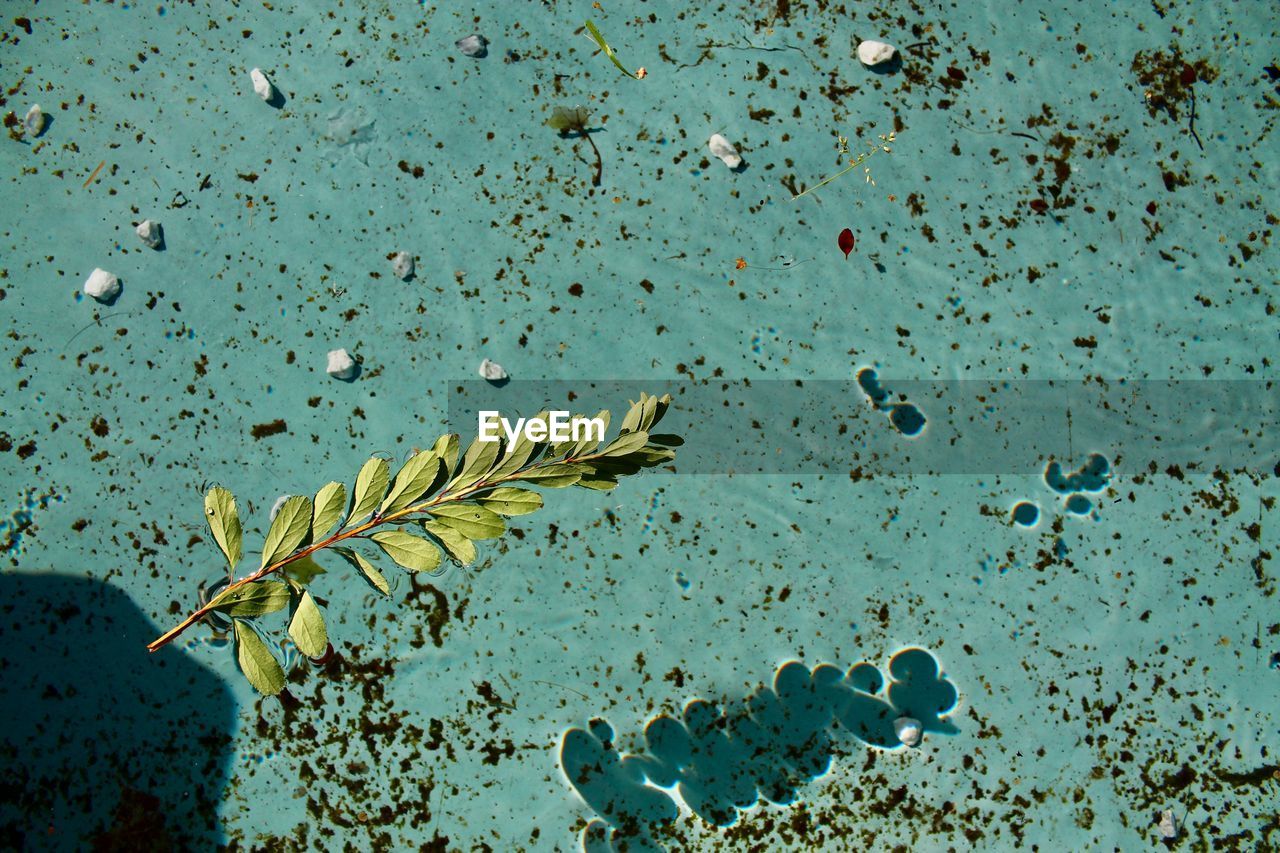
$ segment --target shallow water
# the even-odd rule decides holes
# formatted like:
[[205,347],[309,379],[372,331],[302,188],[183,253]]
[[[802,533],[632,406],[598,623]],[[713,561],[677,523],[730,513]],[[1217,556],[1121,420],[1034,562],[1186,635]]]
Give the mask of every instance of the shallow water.
[[[38,102],[51,120],[36,139],[14,126],[4,144],[0,299],[10,380],[1,387],[3,748],[8,788],[0,820],[4,846],[69,849],[98,844],[291,849],[637,849],[1137,848],[1160,841],[1160,812],[1173,811],[1180,846],[1252,850],[1280,846],[1280,678],[1276,580],[1276,215],[1277,19],[1266,4],[1137,4],[1068,12],[1048,4],[736,4],[720,7],[371,3],[57,4],[8,4],[0,60],[10,125]],[[686,436],[674,469],[626,477],[613,493],[560,489],[467,567],[424,578],[386,566],[393,597],[384,601],[333,558],[313,584],[338,655],[324,668],[277,641],[292,699],[260,699],[238,671],[233,645],[200,626],[153,656],[144,645],[181,619],[225,568],[204,522],[203,493],[216,483],[236,492],[254,560],[277,497],[351,479],[371,452],[402,460],[450,428],[470,437],[482,402],[526,416],[546,404],[622,413],[640,391],[674,396],[662,429]],[[791,195],[842,168],[838,136],[855,152],[894,131],[892,149],[799,201]],[[852,56],[866,37],[897,45],[902,65],[873,73]],[[646,67],[643,81],[623,76],[579,29],[590,13],[626,68]],[[587,138],[546,127],[554,108],[583,106],[600,165]],[[82,283],[99,266],[123,283],[111,305],[82,294]],[[351,383],[325,376],[326,352],[343,347],[361,363]],[[713,132],[736,144],[745,164],[732,172],[706,149]],[[892,721],[907,714],[924,725],[919,747],[899,745]],[[132,227],[148,217],[164,225],[163,250],[143,246]],[[249,83],[250,68],[265,70],[280,96],[265,104]],[[398,282],[388,259],[400,250],[416,256],[417,276]],[[489,40],[486,57],[464,57],[454,41],[477,31]],[[512,374],[500,389],[475,376],[485,357]],[[846,226],[857,236],[847,260],[836,239]]]

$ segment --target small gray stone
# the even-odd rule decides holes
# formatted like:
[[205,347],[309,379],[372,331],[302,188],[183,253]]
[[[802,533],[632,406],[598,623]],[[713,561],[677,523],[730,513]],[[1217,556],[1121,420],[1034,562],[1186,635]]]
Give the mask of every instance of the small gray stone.
[[501,365],[486,358],[482,362],[479,367],[479,375],[487,381],[495,382],[499,382],[508,378],[509,374]]
[[271,101],[275,96],[275,90],[273,85],[262,71],[256,67],[249,71],[254,91],[263,101]]
[[482,35],[476,34],[472,34],[456,41],[456,47],[466,56],[474,58],[484,58],[487,54],[487,41]]
[[163,236],[162,229],[159,223],[153,220],[148,219],[137,225],[135,230],[138,236],[145,245],[153,249],[159,249],[163,242]]
[[1165,810],[1161,812],[1160,819],[1158,823],[1158,830],[1162,839],[1169,840],[1173,840],[1177,838],[1179,831],[1177,822],[1172,810]]
[[415,263],[412,255],[406,252],[400,251],[392,259],[392,264],[393,274],[398,278],[402,280],[408,280],[415,274]]
[[34,104],[26,113],[23,121],[25,133],[32,138],[38,138],[43,132],[47,124],[47,118],[38,104]]

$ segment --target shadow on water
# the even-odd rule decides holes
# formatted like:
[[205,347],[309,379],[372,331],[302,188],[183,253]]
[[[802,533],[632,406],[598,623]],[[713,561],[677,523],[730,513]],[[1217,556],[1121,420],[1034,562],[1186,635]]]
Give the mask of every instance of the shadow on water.
[[154,625],[121,590],[100,582],[63,574],[0,574],[0,766],[0,847],[7,849],[82,849],[136,851],[209,848],[223,842],[215,811],[226,781],[236,711],[232,694],[218,677],[171,645],[151,656],[144,646],[157,633]]
[[944,716],[954,709],[959,695],[928,651],[913,647],[894,655],[889,664],[889,679],[874,665],[861,662],[847,671],[825,663],[811,670],[796,661],[780,666],[770,688],[764,686],[727,711],[715,703],[698,699],[686,704],[680,718],[658,715],[646,726],[644,752],[621,755],[614,745],[614,732],[605,720],[593,719],[586,729],[572,728],[562,738],[560,764],[571,785],[599,817],[584,828],[583,847],[589,851],[664,849],[655,837],[680,814],[671,789],[703,820],[715,826],[728,826],[760,799],[782,806],[797,801],[801,787],[829,771],[841,729],[874,748],[902,748],[893,722],[904,715],[918,720],[926,733],[954,734],[958,729]]

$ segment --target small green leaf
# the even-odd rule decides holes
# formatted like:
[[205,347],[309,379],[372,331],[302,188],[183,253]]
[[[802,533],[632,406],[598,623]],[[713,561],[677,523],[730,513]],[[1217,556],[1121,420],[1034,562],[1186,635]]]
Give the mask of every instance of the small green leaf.
[[289,587],[284,583],[272,580],[265,580],[251,583],[225,591],[210,602],[209,608],[236,618],[250,618],[275,612],[283,609],[289,605]]
[[476,559],[477,551],[473,542],[456,530],[441,522],[433,520],[421,521],[422,528],[434,537],[445,549],[455,561],[464,566],[469,565]]
[[643,448],[648,440],[648,432],[640,431],[626,433],[621,435],[608,445],[603,452],[604,457],[614,457],[623,456]]
[[352,509],[345,524],[350,525],[369,515],[381,500],[390,479],[389,467],[386,461],[378,457],[372,457],[363,466],[357,476],[352,498]]
[[592,21],[588,19],[585,24],[591,38],[600,48],[615,66],[625,74],[634,79],[640,79],[637,75],[628,70],[615,55],[613,50],[603,37]]
[[[521,430],[514,443],[510,446],[497,465],[493,468],[489,479],[496,481],[503,479],[515,473],[526,464],[540,444],[531,440],[526,436],[525,431]],[[550,411],[543,411],[530,420],[541,420],[547,423],[550,415]]]
[[208,523],[215,540],[229,563],[229,569],[233,572],[242,555],[242,527],[239,519],[233,494],[225,488],[213,487],[205,497],[205,512]]
[[276,695],[283,689],[285,681],[284,673],[279,663],[258,634],[250,625],[235,619],[234,624],[237,658],[240,668],[252,686],[262,695]]
[[640,422],[643,415],[646,394],[642,391],[640,401],[636,402],[632,404],[620,427],[620,435],[636,431],[639,427]]
[[435,480],[440,468],[440,460],[433,451],[423,451],[416,454],[408,460],[397,474],[378,510],[380,516],[400,511],[422,497]]
[[434,572],[439,566],[442,558],[439,550],[431,543],[426,540],[398,530],[392,530],[373,534],[370,538],[395,562],[402,567],[413,572]]
[[470,539],[476,540],[491,539],[501,536],[505,529],[505,524],[500,516],[493,512],[480,506],[461,504],[446,504],[429,510],[430,514]]
[[501,441],[481,441],[478,437],[468,449],[464,457],[458,474],[449,486],[450,491],[461,491],[481,480],[494,465],[502,446]]
[[574,485],[581,487],[598,491],[609,491],[615,488],[618,484],[618,480],[614,477],[597,474],[585,475]]
[[534,512],[543,506],[543,500],[541,495],[530,490],[508,487],[502,487],[483,495],[478,498],[480,505],[500,515],[509,516],[519,516]]
[[334,550],[349,562],[373,588],[385,596],[390,596],[390,586],[385,577],[370,563],[363,556],[348,548],[335,548]]
[[658,401],[655,396],[642,393],[642,400],[643,406],[638,431],[643,431],[647,433],[653,422],[657,409]]
[[458,434],[450,434],[439,437],[431,450],[442,460],[447,473],[446,477],[452,477],[457,464],[460,447],[460,442]]
[[313,518],[311,524],[311,538],[313,542],[318,541],[328,534],[334,525],[341,517],[346,505],[346,492],[343,484],[336,482],[330,482],[319,490],[314,499]]
[[310,531],[312,514],[312,500],[305,496],[294,496],[286,500],[277,513],[264,541],[261,567],[265,568],[288,556],[302,544]]
[[285,575],[296,583],[303,585],[309,585],[316,576],[327,573],[325,569],[317,563],[310,555],[288,563],[282,570]]
[[671,402],[671,398],[670,394],[664,394],[662,397],[658,398],[654,414],[645,430],[652,431],[652,428],[660,422],[669,408]]
[[552,464],[544,465],[529,469],[516,475],[513,479],[527,480],[538,486],[553,488],[561,488],[573,485],[581,478],[582,472],[580,468],[571,464]]
[[304,591],[298,601],[289,624],[288,632],[298,649],[310,659],[322,658],[327,651],[329,642],[326,627],[321,613],[309,591]]
[[624,459],[636,462],[646,467],[650,467],[673,461],[676,455],[674,451],[666,448],[658,448],[644,447],[627,455]]

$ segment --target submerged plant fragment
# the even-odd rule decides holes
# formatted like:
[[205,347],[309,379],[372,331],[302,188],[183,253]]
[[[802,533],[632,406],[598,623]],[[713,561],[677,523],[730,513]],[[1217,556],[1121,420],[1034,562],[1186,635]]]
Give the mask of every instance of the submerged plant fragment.
[[[409,572],[441,573],[445,559],[463,566],[477,558],[476,542],[499,538],[506,530],[505,518],[531,513],[542,507],[542,495],[527,487],[560,488],[575,486],[600,491],[613,490],[621,477],[674,461],[679,436],[651,433],[669,407],[670,395],[660,398],[643,393],[631,406],[612,442],[591,434],[562,441],[533,441],[526,431],[510,442],[474,440],[463,454],[457,434],[441,436],[430,449],[417,452],[393,475],[387,461],[373,456],[360,469],[349,492],[337,481],[325,485],[313,496],[290,496],[275,515],[261,547],[261,565],[247,577],[229,582],[176,626],[147,646],[154,652],[200,621],[223,627],[231,620],[239,666],[256,691],[271,696],[284,688],[284,671],[272,652],[260,617],[288,610],[287,633],[301,653],[314,660],[327,655],[330,641],[322,610],[308,587],[317,576],[328,574],[313,558],[326,550],[338,554],[353,570],[352,575],[387,596],[391,586],[373,562],[381,556]],[[233,494],[216,486],[206,496],[203,511],[232,579],[243,554],[243,530]],[[607,425],[610,413],[603,411],[596,416]],[[548,411],[536,417],[546,422]]]

